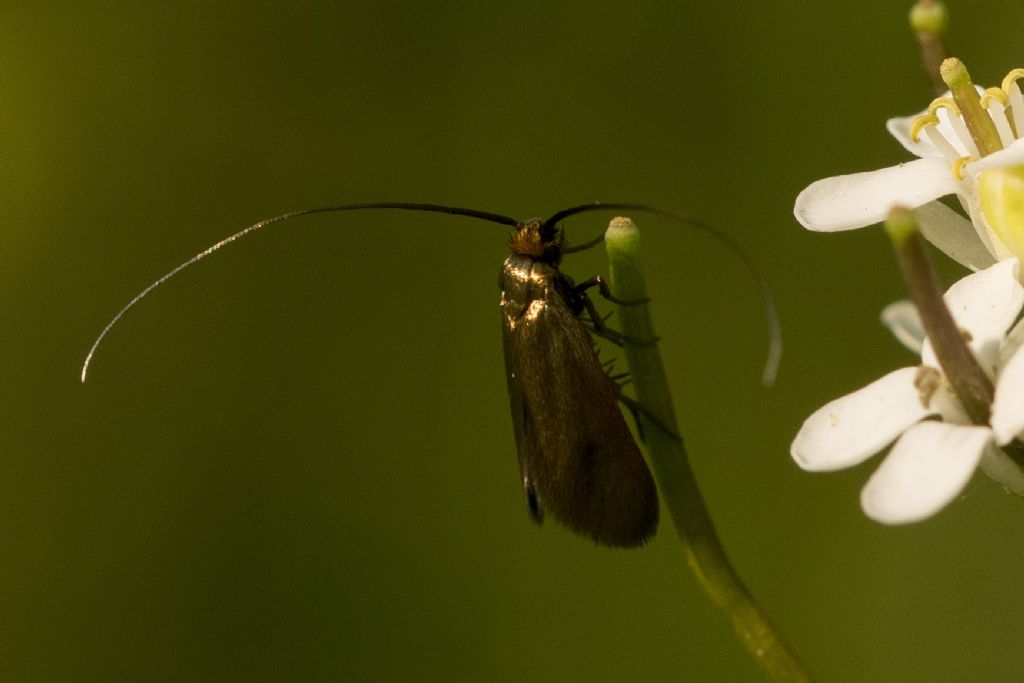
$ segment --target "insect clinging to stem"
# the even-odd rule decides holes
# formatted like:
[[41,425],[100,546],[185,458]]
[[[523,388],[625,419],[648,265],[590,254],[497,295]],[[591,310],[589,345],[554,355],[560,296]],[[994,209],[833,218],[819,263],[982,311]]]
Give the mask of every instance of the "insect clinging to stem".
[[[548,218],[522,221],[489,212],[429,203],[369,202],[301,209],[257,222],[216,243],[164,274],[132,298],[110,321],[95,340],[82,365],[81,380],[85,382],[92,361],[101,342],[122,317],[152,291],[179,272],[247,234],[282,221],[313,214],[384,209],[452,214],[508,226],[512,230],[508,242],[510,250],[499,277],[505,363],[515,440],[529,515],[539,524],[546,512],[569,529],[610,547],[640,546],[653,536],[658,523],[659,507],[654,479],[619,408],[620,386],[605,371],[595,349],[591,332],[624,343],[606,329],[586,291],[597,285],[605,297],[615,300],[599,276],[577,285],[559,268],[563,255],[595,246],[604,236],[576,247],[566,247],[560,222],[571,216],[590,211],[637,211],[658,215],[710,233],[739,255],[760,284],[771,340],[764,381],[770,384],[781,354],[781,339],[772,299],[762,277],[749,257],[726,235],[701,222],[642,204],[587,204],[560,210]],[[584,311],[590,317],[590,330],[582,321]]]

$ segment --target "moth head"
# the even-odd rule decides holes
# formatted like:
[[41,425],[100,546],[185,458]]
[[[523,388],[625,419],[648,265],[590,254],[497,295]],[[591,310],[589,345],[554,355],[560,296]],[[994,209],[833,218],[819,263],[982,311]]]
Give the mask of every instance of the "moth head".
[[516,254],[557,265],[561,258],[563,239],[562,231],[553,223],[535,217],[517,224],[510,235],[508,242],[509,249]]

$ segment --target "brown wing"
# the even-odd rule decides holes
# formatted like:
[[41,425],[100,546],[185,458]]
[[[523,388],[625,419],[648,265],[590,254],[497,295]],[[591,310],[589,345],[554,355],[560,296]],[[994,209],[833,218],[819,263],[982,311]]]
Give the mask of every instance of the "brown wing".
[[654,534],[658,519],[658,504],[654,481],[619,408],[613,384],[602,369],[588,334],[555,286],[560,275],[554,267],[515,254],[506,261],[501,280],[505,360],[517,447],[527,500],[538,522],[544,509],[571,530],[609,546],[639,546]]

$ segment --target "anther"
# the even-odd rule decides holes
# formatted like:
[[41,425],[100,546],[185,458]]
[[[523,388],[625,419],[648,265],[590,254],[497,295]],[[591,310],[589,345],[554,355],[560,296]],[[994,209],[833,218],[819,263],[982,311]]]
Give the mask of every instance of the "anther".
[[[909,133],[910,137],[915,143],[920,141],[922,130],[929,140],[949,163],[953,164],[961,156],[938,129],[939,118],[933,113],[919,115],[913,120]],[[937,99],[929,108],[930,112],[948,105]],[[948,104],[955,108],[951,100],[947,100]]]
[[942,108],[948,109],[951,116],[959,116],[960,112],[954,99],[947,97],[941,97],[933,100],[929,105],[928,110],[929,114],[935,115]]
[[952,172],[954,177],[958,180],[964,180],[963,168],[968,164],[974,161],[978,161],[976,157],[966,156],[958,159],[952,164]]
[[995,87],[990,87],[984,91],[981,97],[981,103],[984,108],[989,108],[992,100],[997,101],[1004,106],[1008,103],[1008,96],[1003,89]]
[[[911,140],[916,143],[920,141],[920,133],[925,127],[938,125],[939,121],[938,117],[932,113],[920,115],[914,119],[911,125],[909,133]],[[928,111],[931,112],[931,107]]]
[[1017,80],[1024,77],[1024,69],[1018,68],[1009,72],[1002,82],[1001,86],[1003,91],[1007,94],[1012,115],[1012,119],[1015,133],[1018,136],[1024,136],[1024,97],[1018,84]]
[[981,98],[981,104],[987,111],[995,126],[1000,138],[1003,148],[1007,147],[1013,142],[1015,138],[1006,114],[1006,107],[1008,100],[1006,93],[1000,88],[993,87],[986,89]]

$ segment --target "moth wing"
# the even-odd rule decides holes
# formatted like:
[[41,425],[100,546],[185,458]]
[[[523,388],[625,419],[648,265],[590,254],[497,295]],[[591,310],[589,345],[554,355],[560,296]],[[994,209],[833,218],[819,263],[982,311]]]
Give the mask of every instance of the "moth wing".
[[551,277],[531,280],[519,290],[520,318],[509,319],[510,311],[504,306],[505,359],[517,446],[528,503],[538,522],[544,509],[569,529],[605,545],[629,547],[642,544],[654,534],[659,517],[655,483],[619,407],[613,383],[604,372],[589,335],[554,285],[560,275],[550,266],[533,263],[533,268],[549,269]]

